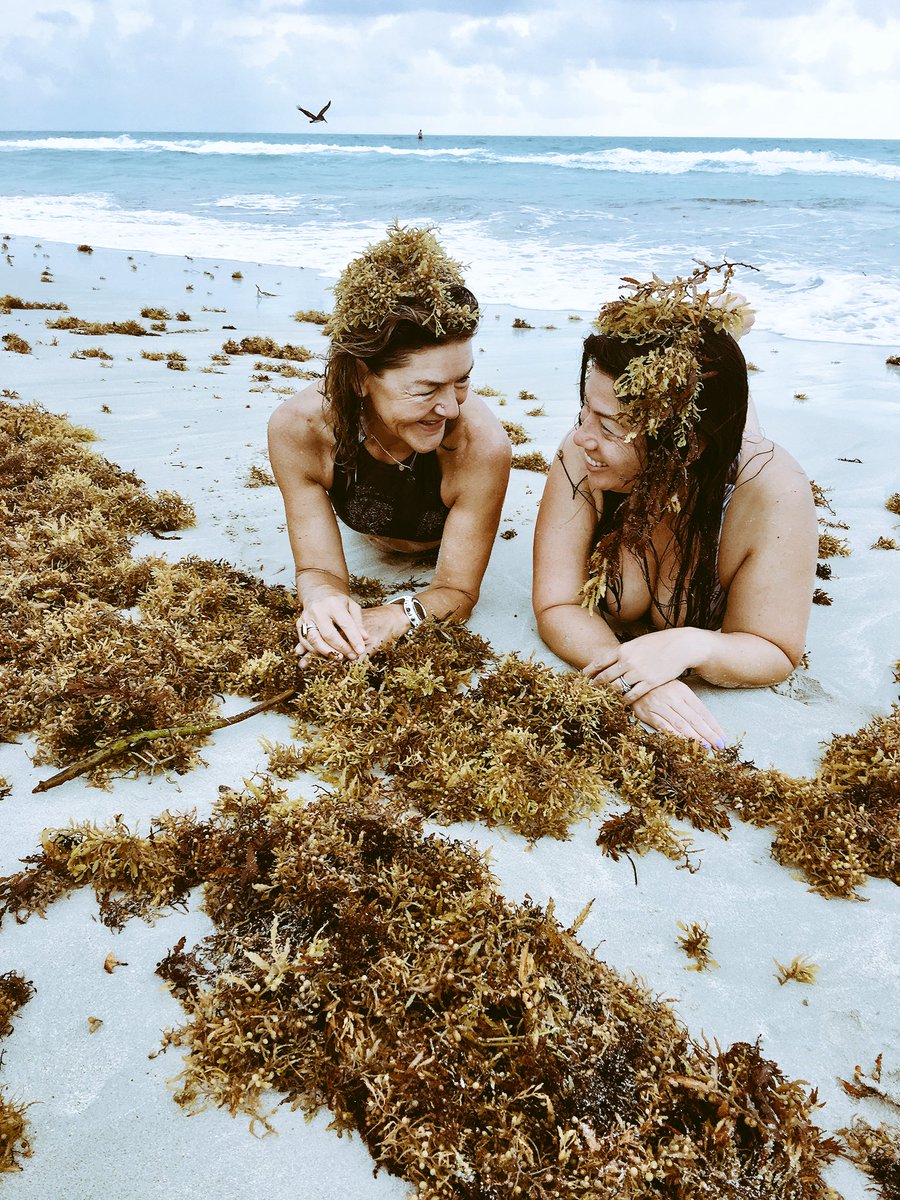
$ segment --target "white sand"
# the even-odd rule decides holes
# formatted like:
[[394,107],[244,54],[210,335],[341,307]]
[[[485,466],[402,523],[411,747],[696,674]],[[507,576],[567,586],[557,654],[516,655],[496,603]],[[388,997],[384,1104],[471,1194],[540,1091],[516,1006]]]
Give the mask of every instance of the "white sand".
[[[602,858],[595,844],[597,822],[583,822],[567,843],[545,839],[531,849],[519,837],[473,824],[450,830],[490,849],[501,888],[510,899],[554,900],[563,923],[596,898],[580,937],[605,960],[671,999],[692,1033],[725,1043],[761,1037],[764,1054],[820,1090],[822,1126],[835,1130],[859,1113],[875,1123],[897,1116],[878,1102],[853,1103],[836,1083],[884,1052],[885,1081],[900,1093],[900,890],[882,879],[863,890],[866,903],[824,900],[768,856],[769,833],[737,823],[728,841],[696,834],[702,868],[691,875],[655,853],[638,860],[638,887],[628,862]],[[0,1084],[31,1107],[34,1157],[1,1185],[11,1200],[216,1197],[220,1200],[402,1197],[405,1185],[373,1170],[363,1143],[327,1132],[327,1113],[310,1123],[285,1110],[274,1117],[280,1136],[255,1139],[242,1120],[214,1110],[187,1119],[165,1082],[179,1070],[177,1052],[149,1060],[165,1027],[179,1023],[182,1011],[153,974],[156,963],[184,932],[190,945],[209,929],[202,913],[173,914],[151,928],[135,920],[118,936],[98,924],[93,899],[80,892],[24,926],[7,925],[0,935],[0,971],[19,970],[38,988],[5,1044]],[[173,488],[197,506],[198,524],[176,541],[139,543],[136,552],[222,557],[273,582],[290,583],[292,572],[279,492],[243,487],[250,464],[265,464],[265,425],[280,396],[250,380],[255,358],[237,357],[219,374],[200,373],[226,338],[260,334],[323,351],[319,328],[290,319],[296,308],[329,308],[328,281],[299,269],[137,255],[106,251],[79,255],[73,246],[11,239],[12,266],[0,258],[0,293],[68,303],[71,314],[94,320],[137,318],[144,304],[186,310],[194,319],[157,340],[60,334],[54,347],[42,311],[15,312],[2,323],[32,343],[32,356],[0,352],[0,385],[98,431],[97,451],[141,476],[150,489]],[[751,381],[765,431],[792,451],[830,496],[838,518],[848,523],[852,557],[833,560],[832,607],[814,607],[808,642],[810,668],[779,688],[734,693],[704,687],[702,697],[754,761],[801,775],[814,771],[822,741],[887,711],[898,695],[891,668],[900,656],[900,553],[870,550],[875,537],[899,533],[883,502],[900,487],[896,469],[900,371],[886,367],[883,347],[800,343],[751,333],[744,350],[760,368]],[[0,747],[0,772],[15,785],[0,807],[0,873],[10,873],[37,847],[42,828],[118,814],[142,829],[163,808],[210,810],[219,783],[234,786],[266,764],[259,737],[287,739],[288,719],[270,714],[218,733],[202,767],[183,777],[121,780],[107,793],[75,781],[39,797],[30,788],[52,770],[31,765],[29,740]],[[475,386],[490,384],[509,399],[498,415],[523,423],[548,459],[574,415],[579,348],[587,327],[561,314],[490,308],[478,340]],[[532,525],[544,478],[514,470],[501,528],[518,536],[497,541],[472,627],[498,647],[554,660],[537,639],[529,599]],[[697,975],[675,943],[678,921],[707,920],[718,970]],[[351,572],[398,579],[410,573],[406,561],[377,555],[352,533],[345,539]],[[773,959],[789,962],[797,954],[821,965],[816,985],[776,984]],[[846,1200],[864,1200],[866,1179],[840,1162],[828,1174]],[[177,350],[189,359],[185,374],[139,358],[141,350]],[[70,359],[72,351],[99,344],[114,356],[111,366]],[[547,415],[523,416],[536,402],[517,399],[522,388],[536,394]],[[109,949],[128,964],[109,976],[102,967]],[[527,317],[534,330],[513,331],[513,316]],[[88,1015],[105,1023],[89,1035]],[[38,282],[46,265],[56,282]],[[231,697],[228,712],[247,704]]]

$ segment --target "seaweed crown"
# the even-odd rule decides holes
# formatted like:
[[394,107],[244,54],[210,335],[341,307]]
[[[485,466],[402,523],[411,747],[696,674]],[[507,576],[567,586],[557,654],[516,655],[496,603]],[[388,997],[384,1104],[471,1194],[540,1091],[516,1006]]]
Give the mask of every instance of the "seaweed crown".
[[[715,265],[700,263],[687,279],[677,276],[668,282],[655,275],[648,283],[624,276],[622,282],[631,293],[603,305],[593,325],[598,333],[647,346],[647,352],[631,360],[623,373],[615,381],[615,393],[628,409],[632,432],[653,435],[666,423],[674,425],[676,443],[684,446],[688,430],[696,423],[699,415],[697,400],[702,388],[703,370],[699,355],[704,326],[739,334],[748,306],[728,290],[736,267],[748,265],[725,261]],[[708,286],[712,273],[720,273],[719,287]]]
[[479,318],[478,308],[461,300],[459,292],[465,287],[461,264],[448,256],[431,229],[402,226],[395,221],[387,230],[386,237],[349,263],[334,286],[335,304],[326,332],[337,342],[350,332],[379,329],[398,320],[409,319],[418,324],[425,324],[438,338],[455,334],[466,337],[473,333]]

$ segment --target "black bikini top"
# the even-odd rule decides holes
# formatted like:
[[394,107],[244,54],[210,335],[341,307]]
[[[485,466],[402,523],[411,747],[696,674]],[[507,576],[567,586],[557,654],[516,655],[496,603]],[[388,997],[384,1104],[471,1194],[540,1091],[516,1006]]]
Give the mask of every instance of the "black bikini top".
[[355,464],[345,467],[335,465],[333,484],[328,493],[336,515],[349,527],[361,533],[412,541],[426,542],[440,540],[449,510],[441,499],[441,473],[436,451],[411,455],[401,466],[377,461],[360,442]]

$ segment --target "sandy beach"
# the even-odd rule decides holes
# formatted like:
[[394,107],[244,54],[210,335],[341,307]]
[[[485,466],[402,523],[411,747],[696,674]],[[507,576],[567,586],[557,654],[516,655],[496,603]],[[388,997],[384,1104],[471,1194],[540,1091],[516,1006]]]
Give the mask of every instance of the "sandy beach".
[[[838,1084],[883,1055],[884,1088],[900,1100],[900,890],[885,879],[870,879],[856,900],[825,899],[769,856],[770,832],[735,821],[728,840],[690,830],[701,866],[692,874],[653,851],[631,864],[600,855],[596,819],[576,824],[568,841],[537,841],[472,822],[440,831],[488,850],[501,892],[510,900],[554,901],[562,924],[596,901],[578,936],[598,957],[670,1001],[695,1038],[762,1043],[763,1054],[819,1091],[821,1127],[836,1131],[861,1115],[873,1124],[896,1119],[896,1109],[875,1099],[853,1100]],[[17,308],[2,318],[3,331],[25,339],[31,353],[0,352],[0,388],[8,401],[38,404],[96,432],[95,452],[141,477],[149,491],[174,490],[194,506],[198,521],[169,542],[140,537],[133,553],[222,559],[273,584],[291,585],[293,573],[280,495],[274,486],[247,487],[251,469],[266,467],[265,436],[268,415],[296,381],[257,366],[261,355],[222,355],[225,341],[257,336],[308,347],[319,370],[325,343],[319,325],[295,320],[294,312],[330,308],[329,280],[312,270],[97,249],[11,236],[0,262],[0,292],[29,301],[65,303],[69,314],[97,322],[141,320],[141,308],[163,308],[173,315],[154,338],[48,330],[58,312]],[[181,1008],[153,972],[157,962],[184,934],[192,944],[212,928],[196,907],[113,933],[98,922],[93,897],[81,890],[23,926],[8,921],[0,934],[0,973],[16,970],[37,989],[4,1042],[0,1087],[28,1108],[33,1156],[0,1183],[11,1200],[116,1198],[262,1200],[404,1197],[407,1185],[373,1168],[362,1141],[329,1133],[327,1112],[308,1122],[283,1107],[273,1118],[278,1136],[254,1138],[245,1119],[214,1108],[188,1118],[174,1102],[168,1081],[180,1070],[177,1049],[154,1058],[163,1030],[181,1022]],[[900,656],[900,552],[871,548],[878,537],[900,539],[897,519],[884,504],[900,487],[897,459],[900,369],[885,365],[885,347],[793,341],[753,331],[744,344],[763,430],[795,455],[827,496],[851,554],[829,560],[833,575],[820,583],[832,603],[813,606],[805,666],[781,686],[748,691],[697,688],[746,759],[799,777],[814,774],[824,742],[889,712],[898,692],[894,671]],[[77,779],[40,796],[31,789],[53,769],[33,765],[30,739],[0,746],[0,773],[13,787],[0,804],[0,875],[11,874],[39,845],[42,830],[77,820],[107,821],[116,814],[141,831],[163,809],[209,813],[221,784],[234,788],[267,765],[260,739],[289,740],[289,718],[267,713],[216,733],[199,766],[186,774],[118,779],[105,791]],[[574,416],[580,343],[592,314],[519,309],[511,304],[487,307],[477,342],[474,387],[492,389],[500,418],[523,425],[531,441],[516,449],[551,456]],[[544,476],[514,469],[497,540],[471,627],[495,646],[563,668],[537,637],[530,603],[531,537]],[[350,572],[396,582],[409,575],[408,562],[377,553],[351,532],[345,541]],[[678,922],[707,922],[716,970],[693,972],[677,943]],[[863,1200],[869,1180],[840,1159],[825,1174],[844,1200]],[[777,983],[775,966],[800,956],[819,964],[815,984]],[[141,352],[183,355],[184,371]],[[109,974],[102,967],[111,950],[125,964]],[[225,714],[247,707],[247,700],[228,695]],[[311,794],[315,781],[308,776],[288,789]],[[111,357],[76,357],[98,347]],[[104,1023],[91,1035],[88,1016]]]

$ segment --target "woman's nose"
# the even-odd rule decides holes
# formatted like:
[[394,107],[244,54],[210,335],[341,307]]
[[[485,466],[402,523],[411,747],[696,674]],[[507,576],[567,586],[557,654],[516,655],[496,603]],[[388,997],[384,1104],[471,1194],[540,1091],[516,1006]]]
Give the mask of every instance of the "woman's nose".
[[455,391],[448,396],[442,396],[437,402],[435,406],[435,410],[437,414],[447,419],[452,420],[458,416],[460,411],[460,404],[456,397]]

